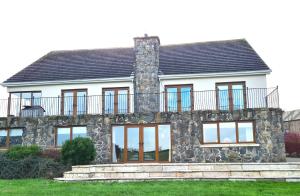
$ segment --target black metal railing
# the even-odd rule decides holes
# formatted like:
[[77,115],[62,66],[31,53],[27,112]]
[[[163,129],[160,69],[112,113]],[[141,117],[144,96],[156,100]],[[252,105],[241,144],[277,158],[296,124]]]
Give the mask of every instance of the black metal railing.
[[[30,100],[17,98],[3,99],[0,100],[0,117],[12,116],[33,117],[42,116],[65,115],[101,114],[131,113],[139,106],[134,107],[135,102],[140,103],[148,97],[143,94],[120,94],[118,95],[100,95],[69,97],[34,97]],[[274,88],[250,88],[242,89],[220,90],[193,91],[189,92],[175,93],[172,92],[168,93],[164,92],[157,94],[149,94],[150,100],[156,100],[158,107],[157,111],[164,112],[178,112],[196,110],[237,110],[251,108],[279,108],[279,100],[278,87]],[[142,99],[138,102],[135,101],[140,98]],[[156,97],[155,99],[151,98]]]

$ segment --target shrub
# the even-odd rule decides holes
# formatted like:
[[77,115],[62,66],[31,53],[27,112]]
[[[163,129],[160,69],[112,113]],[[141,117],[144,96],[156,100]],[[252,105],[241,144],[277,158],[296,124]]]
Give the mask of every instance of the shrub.
[[40,157],[45,158],[52,159],[57,162],[61,161],[61,154],[60,150],[56,149],[46,149],[42,151],[40,155]]
[[6,153],[8,158],[12,159],[13,160],[18,160],[23,159],[30,156],[36,156],[40,154],[41,152],[41,148],[35,145],[30,145],[32,146],[16,146],[9,148],[9,149]]
[[293,132],[289,132],[285,134],[285,143],[286,153],[288,153],[290,155],[294,154],[295,155],[300,157],[300,133]]
[[90,138],[82,138],[78,137],[71,141],[66,141],[62,147],[62,159],[64,163],[69,163],[73,165],[84,165],[88,164],[92,161],[94,160],[96,153],[95,148]]
[[0,155],[0,178],[3,179],[9,179],[32,178],[46,178],[51,179],[57,177],[61,177],[65,171],[70,170],[70,167],[64,165],[51,159],[30,156],[23,159],[17,160],[12,160],[5,155]]

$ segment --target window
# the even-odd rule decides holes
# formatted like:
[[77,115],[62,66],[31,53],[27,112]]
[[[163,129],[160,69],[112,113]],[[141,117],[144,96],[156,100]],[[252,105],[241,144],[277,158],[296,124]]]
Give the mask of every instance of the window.
[[254,138],[254,134],[255,134],[253,126],[253,122],[218,122],[214,123],[204,123],[203,126],[203,143],[208,144],[208,143],[212,143],[216,144],[218,143],[222,144],[243,143],[253,143],[255,142]]
[[222,122],[224,123],[219,123],[220,140],[220,143],[236,143],[236,131],[235,122]]
[[165,106],[166,111],[175,112],[187,111],[191,111],[193,108],[193,96],[192,92],[193,90],[193,86],[191,85],[169,85],[165,86],[166,97],[165,99],[166,104]]
[[87,90],[85,89],[74,89],[72,90],[62,90],[62,104],[61,111],[62,115],[68,115],[66,116],[73,115],[77,115],[86,114],[87,112]]
[[129,113],[129,88],[125,87],[126,88],[119,88],[103,89],[103,112],[106,114]]
[[7,115],[12,115],[17,116],[21,115],[21,113],[22,109],[27,108],[32,108],[37,106],[41,106],[41,91],[27,91],[25,92],[11,92],[9,96],[9,114]]
[[213,123],[215,124],[203,124],[203,141],[206,143],[217,143],[218,141],[217,124]]
[[253,124],[249,122],[239,122],[238,125],[238,130],[239,142],[254,142],[254,137]]
[[245,82],[231,82],[229,83],[218,83],[216,84],[217,94],[217,108],[221,110],[235,110],[244,109],[246,106],[246,97]]
[[10,129],[0,129],[0,148],[4,148],[17,145],[22,145],[22,141],[23,129],[19,128],[12,128]]
[[78,137],[87,137],[87,131],[85,126],[75,126],[73,127],[57,127],[56,130],[56,143],[55,145],[59,147],[63,145],[67,140],[71,140]]

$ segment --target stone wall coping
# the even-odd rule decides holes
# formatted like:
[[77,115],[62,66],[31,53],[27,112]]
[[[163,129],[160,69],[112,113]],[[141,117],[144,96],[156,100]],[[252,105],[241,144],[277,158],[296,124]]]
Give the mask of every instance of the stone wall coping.
[[204,144],[200,145],[200,147],[205,148],[223,147],[256,147],[260,146],[260,144],[252,143],[245,143],[241,144]]

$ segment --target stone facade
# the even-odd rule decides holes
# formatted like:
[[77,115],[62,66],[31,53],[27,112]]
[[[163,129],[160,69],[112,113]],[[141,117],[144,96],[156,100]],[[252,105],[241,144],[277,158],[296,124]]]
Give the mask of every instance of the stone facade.
[[159,89],[159,79],[158,75],[159,71],[159,50],[160,42],[158,37],[152,37],[144,36],[146,37],[134,38],[135,61],[134,68],[134,87],[135,91],[134,102],[134,111],[139,113],[158,112],[159,110],[159,105],[160,101],[159,94],[160,90]]
[[[169,123],[171,126],[171,135],[172,141],[171,145],[172,155],[172,162],[274,162],[285,161],[284,133],[282,123],[282,111],[279,109],[249,109],[233,112],[207,111],[198,111],[175,113],[170,112],[164,113],[139,113],[119,115],[83,115],[75,117],[56,116],[52,117],[26,118],[14,118],[12,117],[0,119],[0,128],[24,127],[23,140],[23,145],[37,144],[44,148],[54,147],[55,129],[56,126],[62,126],[83,125],[87,126],[87,131],[94,143],[97,151],[96,163],[111,163],[111,126],[114,124],[138,124],[161,123]],[[203,122],[230,121],[238,121],[241,120],[250,120],[254,122],[256,134],[255,135],[256,144],[242,145],[215,145],[210,146],[201,144]]]

